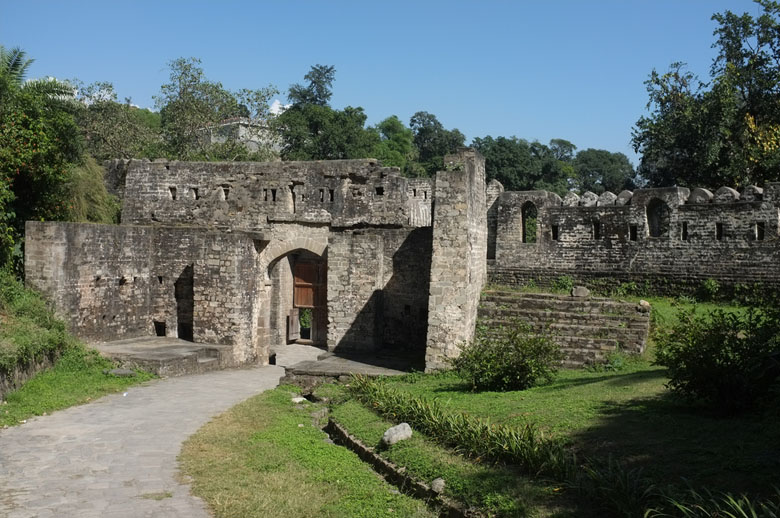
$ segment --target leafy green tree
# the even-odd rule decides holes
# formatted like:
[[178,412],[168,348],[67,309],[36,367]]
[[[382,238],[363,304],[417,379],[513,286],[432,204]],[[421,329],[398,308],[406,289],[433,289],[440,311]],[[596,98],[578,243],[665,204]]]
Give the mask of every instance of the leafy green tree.
[[415,113],[410,120],[410,127],[414,135],[414,142],[419,154],[419,161],[428,176],[444,168],[444,156],[455,151],[464,145],[465,137],[458,129],[447,130],[438,120],[436,116],[427,112],[421,111]]
[[332,94],[331,88],[335,77],[335,68],[331,66],[314,65],[304,78],[310,82],[306,87],[296,84],[290,87],[288,97],[292,105],[277,117],[275,125],[281,137],[282,143],[281,157],[285,160],[322,160],[368,158],[380,141],[380,135],[375,131],[365,128],[366,116],[361,107],[347,107],[343,110],[335,110],[327,104]]
[[628,158],[622,153],[613,153],[606,150],[589,148],[578,152],[574,160],[574,168],[576,175],[577,188],[581,191],[591,191],[598,194],[608,191],[617,193],[624,189],[634,189],[636,185],[635,171]]
[[117,102],[117,96],[111,83],[99,82],[85,86],[77,83],[77,99],[80,103],[77,113],[77,120],[83,132],[87,152],[99,161],[114,158],[155,157],[154,149],[160,141],[160,115],[131,105],[130,99],[126,99],[124,103]]
[[752,183],[762,183],[780,178],[780,43],[780,3],[768,0],[757,0],[764,12],[759,16],[737,15],[729,11],[712,16],[719,25],[715,32],[718,54],[712,65],[708,82],[701,82],[680,63],[674,63],[667,74],[652,73],[647,82],[650,114],[639,119],[634,129],[632,139],[635,150],[643,155],[638,172],[653,185],[731,185],[739,187]]
[[379,141],[374,147],[371,153],[373,157],[381,160],[384,165],[399,167],[404,175],[413,177],[424,175],[425,171],[417,161],[417,150],[414,144],[414,136],[411,129],[406,127],[398,117],[394,115],[387,118],[371,129],[379,135]]
[[[268,127],[271,116],[269,102],[278,91],[272,86],[259,89],[244,89],[234,92],[227,90],[220,83],[207,80],[198,60],[180,58],[170,62],[170,82],[162,85],[160,95],[155,98],[156,104],[160,111],[163,140],[168,155],[175,159],[231,160],[240,158],[269,159],[272,155],[273,142]],[[235,139],[219,144],[212,142],[210,130],[218,123],[236,117],[248,119],[248,128],[255,133],[255,140],[263,144],[259,152],[250,157],[244,145]]]
[[318,64],[311,67],[309,72],[303,78],[309,82],[305,86],[297,83],[292,85],[289,90],[288,98],[293,105],[301,105],[312,104],[320,106],[329,106],[329,102],[332,95],[332,84],[335,79],[335,66],[329,65],[320,65]]
[[505,189],[514,191],[537,190],[546,190],[562,194],[568,189],[571,177],[575,174],[572,165],[569,161],[559,159],[559,157],[567,158],[575,147],[570,143],[561,139],[552,140],[550,147],[538,142],[531,142],[515,137],[495,137],[488,136],[483,138],[475,138],[471,144],[484,155],[486,160],[486,172],[488,179],[497,179],[504,185]]
[[82,142],[73,114],[75,109],[72,88],[67,84],[52,80],[24,81],[25,72],[32,61],[19,49],[6,50],[0,46],[0,264],[14,258],[20,261],[21,255],[20,245],[26,220],[66,219],[69,209],[68,192],[66,186],[70,164],[79,162],[82,154]]
[[343,110],[334,110],[330,107],[313,104],[293,105],[277,118],[281,132],[283,144],[281,155],[284,160],[325,160],[359,158],[368,158],[379,140],[377,133],[367,130],[364,126],[367,118],[362,108],[347,107]]

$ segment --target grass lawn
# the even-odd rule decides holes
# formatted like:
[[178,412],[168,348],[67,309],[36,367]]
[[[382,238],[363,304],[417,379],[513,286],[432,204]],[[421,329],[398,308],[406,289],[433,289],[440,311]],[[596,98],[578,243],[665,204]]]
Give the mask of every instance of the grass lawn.
[[354,454],[347,449],[325,442],[326,434],[313,425],[311,414],[324,407],[311,403],[293,404],[290,398],[298,393],[297,387],[283,386],[245,401],[213,420],[185,442],[179,459],[182,473],[192,480],[193,492],[207,502],[217,518],[238,517],[244,518],[305,517],[431,517],[438,516],[423,503],[397,492]]
[[107,394],[121,391],[128,387],[152,379],[153,375],[139,371],[135,377],[122,378],[104,374],[102,370],[114,368],[114,363],[99,356],[98,352],[78,346],[67,350],[53,368],[39,373],[17,390],[7,394],[5,400],[0,406],[0,427],[16,425],[33,416],[41,415],[71,406],[85,403]]
[[[705,486],[713,490],[769,495],[777,484],[777,471],[780,467],[780,420],[777,415],[755,414],[733,417],[722,417],[674,399],[664,385],[667,380],[664,368],[652,365],[652,343],[645,358],[629,362],[619,371],[562,370],[552,383],[523,391],[509,392],[475,392],[451,371],[432,375],[415,374],[386,380],[392,386],[420,397],[433,398],[449,409],[485,418],[493,422],[517,425],[533,423],[546,432],[565,439],[579,456],[606,459],[610,457],[624,461],[630,467],[641,467],[647,475],[662,484],[684,484],[682,477],[697,486]],[[652,297],[655,325],[670,325],[676,318],[676,307],[669,299]],[[698,303],[697,310],[723,309],[741,311],[735,307]]]
[[[434,442],[416,430],[411,439],[397,443],[385,449],[377,449],[381,455],[426,483],[440,477],[446,481],[445,495],[470,507],[480,509],[489,516],[505,516],[566,517],[583,516],[582,512],[575,512],[577,506],[569,499],[570,495],[563,496],[558,485],[544,480],[535,480],[516,471],[510,467],[473,462]],[[337,396],[332,403],[332,418],[368,446],[377,447],[384,432],[396,423],[388,422],[355,400],[344,399]],[[317,390],[319,396],[325,389],[333,393],[333,388],[326,386]]]

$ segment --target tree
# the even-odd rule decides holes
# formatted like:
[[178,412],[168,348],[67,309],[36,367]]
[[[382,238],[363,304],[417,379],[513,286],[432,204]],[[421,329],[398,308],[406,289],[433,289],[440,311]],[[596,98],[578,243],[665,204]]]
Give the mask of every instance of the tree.
[[[257,89],[244,89],[234,92],[224,89],[220,83],[207,80],[200,65],[200,60],[180,58],[170,62],[170,82],[161,86],[161,94],[154,99],[161,115],[162,133],[167,153],[171,158],[182,159],[222,160],[247,159],[267,159],[273,156],[271,134],[268,130],[270,115],[269,101],[278,92],[273,86]],[[235,139],[219,144],[212,142],[210,131],[216,124],[234,117],[247,119],[247,125],[255,141],[261,144],[261,149],[251,157],[244,145]]]
[[335,66],[329,65],[320,65],[318,64],[311,67],[310,71],[303,78],[308,81],[308,85],[304,86],[298,83],[294,84],[289,88],[288,99],[294,105],[299,105],[312,104],[322,106],[329,106],[329,101],[332,95],[332,84],[335,79]]
[[304,78],[310,83],[305,87],[295,83],[289,88],[288,98],[293,104],[277,118],[275,125],[281,137],[282,143],[281,157],[285,160],[323,160],[365,158],[370,157],[372,151],[381,141],[377,132],[365,128],[366,116],[361,107],[347,107],[343,110],[334,110],[327,103],[332,94],[331,87],[335,77],[335,68],[331,66],[314,65]]
[[608,191],[617,193],[625,189],[634,189],[636,186],[634,169],[628,158],[622,153],[613,153],[606,150],[589,148],[578,152],[574,160],[574,169],[576,174],[577,188],[581,191],[591,191],[598,194]]
[[418,150],[420,162],[427,175],[431,175],[444,168],[444,156],[455,151],[464,145],[465,137],[458,129],[448,130],[439,122],[435,115],[423,111],[415,113],[410,120],[410,127],[414,135],[414,143]]
[[484,155],[486,160],[486,172],[488,180],[495,179],[499,180],[507,190],[515,191],[536,190],[546,190],[562,194],[566,192],[574,172],[570,162],[558,158],[566,158],[575,147],[567,141],[560,139],[554,139],[549,147],[536,141],[532,142],[514,137],[495,137],[488,136],[484,138],[475,138],[471,144]]
[[81,161],[82,143],[73,115],[75,108],[72,89],[69,85],[55,80],[42,80],[24,81],[25,72],[31,62],[20,49],[6,50],[0,46],[0,264],[12,259],[21,260],[21,240],[26,220],[66,219],[69,209],[67,183],[70,164]]
[[399,167],[404,175],[412,177],[424,175],[425,171],[417,161],[418,154],[414,142],[414,136],[411,129],[406,127],[398,117],[394,115],[382,121],[371,129],[377,133],[379,140],[372,150],[372,156],[381,160],[384,165]]
[[12,84],[17,87],[21,87],[28,69],[34,60],[26,57],[26,53],[21,48],[17,47],[10,49],[6,49],[0,44],[0,73]]
[[294,105],[278,117],[278,124],[281,129],[281,136],[283,143],[281,155],[284,160],[327,160],[371,157],[371,151],[379,141],[378,135],[374,132],[367,130],[364,126],[367,117],[361,108],[348,107],[343,110],[334,110],[330,107],[312,104]]
[[132,106],[130,99],[126,99],[124,103],[119,103],[112,84],[107,82],[99,82],[85,86],[77,83],[77,99],[80,103],[77,113],[77,120],[83,132],[87,152],[93,157],[100,161],[113,158],[154,157],[155,153],[152,149],[160,140],[160,114]]
[[639,172],[652,185],[702,185],[715,187],[724,184],[739,187],[753,183],[762,183],[780,178],[780,47],[780,3],[768,0],[758,0],[764,11],[757,19],[748,14],[737,15],[729,11],[711,17],[720,25],[715,31],[718,54],[712,64],[709,82],[702,82],[686,70],[683,63],[674,63],[667,74],[659,74],[654,70],[646,83],[648,90],[650,115],[641,117],[636,124],[632,137],[634,149],[642,154]]

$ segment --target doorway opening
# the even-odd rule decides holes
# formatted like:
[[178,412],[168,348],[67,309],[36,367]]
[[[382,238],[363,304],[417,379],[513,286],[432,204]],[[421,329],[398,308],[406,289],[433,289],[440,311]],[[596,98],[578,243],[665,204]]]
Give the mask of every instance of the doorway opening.
[[174,284],[174,289],[176,304],[178,337],[183,340],[193,341],[194,337],[193,332],[194,294],[194,283],[193,264],[186,266]]

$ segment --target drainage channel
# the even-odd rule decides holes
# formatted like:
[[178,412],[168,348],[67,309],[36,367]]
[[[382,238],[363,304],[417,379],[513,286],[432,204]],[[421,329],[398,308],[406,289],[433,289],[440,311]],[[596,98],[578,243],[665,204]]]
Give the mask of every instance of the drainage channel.
[[[320,410],[312,413],[312,418],[315,425],[321,428],[327,436],[329,442],[348,449],[354,453],[364,462],[371,466],[373,470],[401,492],[409,496],[422,500],[430,507],[438,511],[440,518],[482,518],[486,515],[473,509],[467,509],[460,503],[442,494],[435,491],[427,484],[418,478],[408,473],[404,467],[398,466],[379,455],[374,448],[368,446],[348,432],[348,430],[329,417],[329,411],[326,405]],[[327,400],[318,397],[312,393],[306,393],[301,396],[313,403],[327,404]],[[326,424],[321,424],[327,416]]]

